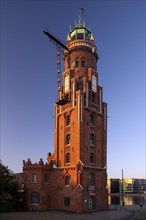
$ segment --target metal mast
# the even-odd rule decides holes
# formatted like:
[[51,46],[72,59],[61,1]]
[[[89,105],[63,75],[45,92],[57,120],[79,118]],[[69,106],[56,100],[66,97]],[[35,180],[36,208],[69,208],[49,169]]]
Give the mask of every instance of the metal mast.
[[122,205],[123,207],[125,203],[124,202],[124,181],[123,168],[122,171]]

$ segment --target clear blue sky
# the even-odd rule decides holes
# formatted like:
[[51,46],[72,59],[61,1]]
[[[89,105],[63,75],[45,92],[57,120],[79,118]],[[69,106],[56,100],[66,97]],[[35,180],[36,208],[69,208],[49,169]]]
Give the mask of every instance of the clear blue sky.
[[70,26],[74,27],[74,21],[78,19],[80,8],[84,8],[83,19],[93,32],[100,59],[98,63],[99,83],[104,89],[104,99],[108,104],[108,142],[107,146],[108,152],[107,157],[108,163],[108,177],[114,178],[121,177],[121,171],[123,167],[125,177],[142,178],[146,178],[145,171],[146,160],[145,139],[145,47],[145,37],[146,1],[142,0],[126,1],[121,0],[107,1],[74,1],[45,1],[1,0],[1,70],[1,161],[15,172],[22,172],[22,159],[31,158],[32,162],[36,162],[42,157],[46,162],[47,152],[53,152],[53,115],[54,103],[57,97],[56,49],[43,33],[45,27],[54,34],[65,42]]

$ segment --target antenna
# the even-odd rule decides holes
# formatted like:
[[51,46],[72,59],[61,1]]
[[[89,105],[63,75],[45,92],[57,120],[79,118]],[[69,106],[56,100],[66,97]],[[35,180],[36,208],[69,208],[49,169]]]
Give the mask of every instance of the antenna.
[[81,24],[81,15],[83,14],[84,10],[83,8],[80,9],[79,20],[79,24]]

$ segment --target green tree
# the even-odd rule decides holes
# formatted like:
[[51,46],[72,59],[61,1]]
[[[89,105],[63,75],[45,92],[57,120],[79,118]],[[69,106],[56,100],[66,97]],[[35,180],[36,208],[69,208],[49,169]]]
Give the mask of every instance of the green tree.
[[0,212],[7,212],[11,211],[16,210],[17,206],[19,200],[18,199],[19,194],[18,193],[18,184],[15,180],[15,177],[13,172],[6,166],[5,167],[1,161],[0,164]]

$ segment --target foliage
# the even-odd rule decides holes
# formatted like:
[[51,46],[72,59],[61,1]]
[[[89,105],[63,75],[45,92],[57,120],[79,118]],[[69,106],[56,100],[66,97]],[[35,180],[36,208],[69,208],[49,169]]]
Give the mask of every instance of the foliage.
[[17,206],[18,200],[18,184],[15,180],[14,174],[13,173],[8,167],[3,165],[1,161],[0,164],[0,212],[7,212],[15,210]]

